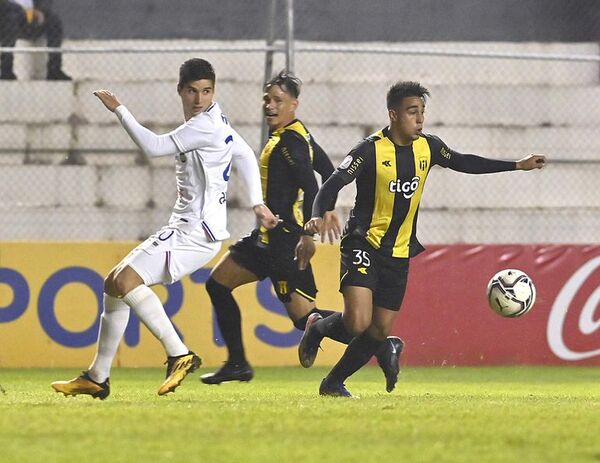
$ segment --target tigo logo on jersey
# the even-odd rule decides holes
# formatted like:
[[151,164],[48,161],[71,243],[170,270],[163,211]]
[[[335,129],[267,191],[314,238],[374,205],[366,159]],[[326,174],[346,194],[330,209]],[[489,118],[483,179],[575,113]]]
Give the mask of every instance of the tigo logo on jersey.
[[420,177],[416,176],[410,180],[403,183],[398,179],[389,183],[389,191],[393,193],[403,193],[403,195],[406,199],[410,199],[414,194],[418,188],[420,181]]

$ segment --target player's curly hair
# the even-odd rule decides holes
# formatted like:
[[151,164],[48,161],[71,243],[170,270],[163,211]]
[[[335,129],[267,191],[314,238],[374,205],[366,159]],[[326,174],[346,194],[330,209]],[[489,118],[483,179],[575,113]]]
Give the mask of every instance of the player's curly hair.
[[180,89],[187,83],[199,80],[211,80],[214,86],[216,78],[213,66],[206,60],[198,58],[193,58],[186,61],[180,66],[178,88]]
[[399,81],[390,87],[387,94],[387,109],[397,109],[405,97],[420,97],[424,99],[430,95],[428,89],[422,86],[420,83],[412,81]]
[[295,98],[299,98],[302,81],[292,73],[282,69],[279,73],[264,84],[263,89],[266,92],[270,86],[276,85],[280,87],[284,92]]

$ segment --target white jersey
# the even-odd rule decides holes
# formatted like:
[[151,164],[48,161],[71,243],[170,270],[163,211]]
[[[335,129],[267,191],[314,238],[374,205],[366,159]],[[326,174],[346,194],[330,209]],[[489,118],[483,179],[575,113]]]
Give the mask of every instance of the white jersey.
[[181,152],[175,156],[176,167],[177,199],[169,222],[171,226],[182,229],[194,229],[199,221],[212,240],[222,240],[229,237],[226,227],[226,196],[232,161],[233,151],[252,150],[232,128],[216,102],[208,110],[197,115],[169,134]]
[[245,181],[252,205],[262,204],[262,195],[257,161],[251,148],[229,124],[217,103],[213,103],[207,111],[198,114],[176,129],[166,135],[158,136],[139,124],[124,106],[119,106],[115,112],[129,134],[149,157],[175,154],[176,170],[177,198],[169,222],[169,226],[188,233],[201,226],[210,240],[217,241],[229,238],[226,216],[227,186],[233,161],[240,165],[238,170]]
[[12,2],[21,6],[26,10],[33,10],[34,8],[34,4],[33,0],[11,0]]

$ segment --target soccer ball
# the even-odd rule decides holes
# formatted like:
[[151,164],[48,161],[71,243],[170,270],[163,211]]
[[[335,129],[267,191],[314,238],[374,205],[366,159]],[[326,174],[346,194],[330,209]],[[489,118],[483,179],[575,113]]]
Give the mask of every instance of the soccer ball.
[[495,274],[488,283],[487,292],[489,305],[495,312],[504,317],[509,317],[513,318],[522,316],[532,308],[535,302],[536,296],[536,292],[535,287],[530,277],[522,271],[515,269],[505,269]]

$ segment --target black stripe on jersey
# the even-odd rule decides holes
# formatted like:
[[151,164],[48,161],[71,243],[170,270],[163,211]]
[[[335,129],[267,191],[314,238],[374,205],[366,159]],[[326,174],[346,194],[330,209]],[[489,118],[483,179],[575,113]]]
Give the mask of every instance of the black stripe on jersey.
[[[397,181],[394,187],[396,189],[394,201],[392,219],[385,234],[382,238],[381,243],[382,250],[388,250],[393,251],[400,228],[407,217],[411,206],[411,200],[412,194],[408,199],[402,189],[402,185],[410,185],[416,173],[412,145],[405,147],[395,145],[396,165],[396,177]],[[389,185],[390,189],[393,186]]]

